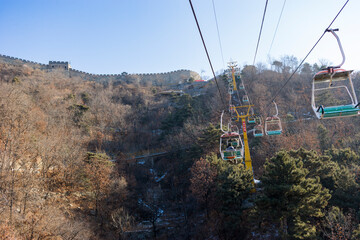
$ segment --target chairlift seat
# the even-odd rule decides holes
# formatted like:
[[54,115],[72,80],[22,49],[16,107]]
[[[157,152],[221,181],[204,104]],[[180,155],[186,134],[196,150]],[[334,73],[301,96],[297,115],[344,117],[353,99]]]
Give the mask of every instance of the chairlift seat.
[[235,152],[232,152],[224,151],[224,160],[230,160],[235,158],[234,153]]
[[248,123],[256,123],[255,118],[248,118]]
[[241,150],[237,150],[235,151],[224,151],[223,154],[224,154],[223,157],[224,160],[231,160],[238,159],[242,159],[243,155],[242,157],[242,152]]
[[320,109],[318,113],[322,115],[322,118],[328,118],[341,116],[345,116],[358,115],[360,109],[353,104],[348,104],[350,105],[342,105],[338,106],[324,107],[324,115]]
[[237,152],[236,150],[236,158],[242,158],[242,153],[239,149]]
[[273,130],[271,131],[267,131],[267,135],[271,135],[269,136],[274,135],[281,135],[282,133],[282,131],[280,130]]
[[263,133],[254,133],[254,136],[257,137],[262,137],[263,135]]

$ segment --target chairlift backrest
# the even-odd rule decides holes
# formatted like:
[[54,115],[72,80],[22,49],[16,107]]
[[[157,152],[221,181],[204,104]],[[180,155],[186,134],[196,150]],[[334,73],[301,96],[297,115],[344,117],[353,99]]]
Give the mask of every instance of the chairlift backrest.
[[352,70],[347,71],[343,69],[338,68],[340,69],[324,70],[323,70],[314,75],[313,80],[316,83],[326,82],[335,81],[339,81],[346,80],[351,77],[350,76],[350,74],[354,71]]

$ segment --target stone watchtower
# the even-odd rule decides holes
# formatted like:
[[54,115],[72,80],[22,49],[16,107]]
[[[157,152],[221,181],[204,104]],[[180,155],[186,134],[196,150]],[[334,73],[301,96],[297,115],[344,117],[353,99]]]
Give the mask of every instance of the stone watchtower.
[[48,68],[49,69],[60,69],[67,70],[71,69],[71,67],[69,63],[70,62],[58,61],[49,61]]

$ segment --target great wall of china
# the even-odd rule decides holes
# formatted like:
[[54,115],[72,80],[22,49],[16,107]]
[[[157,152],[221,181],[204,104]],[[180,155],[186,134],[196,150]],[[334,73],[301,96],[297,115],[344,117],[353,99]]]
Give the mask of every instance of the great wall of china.
[[[62,69],[70,77],[80,77],[85,80],[101,82],[108,81],[123,81],[136,82],[144,84],[150,82],[154,85],[161,85],[176,84],[183,83],[187,81],[191,78],[194,80],[200,80],[201,78],[199,74],[193,71],[184,69],[163,73],[156,73],[134,74],[128,74],[124,73],[120,74],[93,74],[78,70],[72,69],[68,62],[56,61],[49,61],[49,64],[39,63],[23,59],[10,56],[2,55],[0,53],[0,62],[8,63],[15,65],[26,65],[35,69],[38,69],[50,71],[54,70],[50,66],[50,64],[54,64],[57,67],[54,69]],[[64,68],[60,68],[59,66],[64,66]]]

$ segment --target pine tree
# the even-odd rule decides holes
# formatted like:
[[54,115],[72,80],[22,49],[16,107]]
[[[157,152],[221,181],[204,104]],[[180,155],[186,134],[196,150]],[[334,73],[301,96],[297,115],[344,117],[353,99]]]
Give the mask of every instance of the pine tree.
[[346,166],[350,166],[351,164],[355,164],[359,165],[360,163],[360,156],[358,155],[353,151],[349,148],[342,149],[338,149],[332,146],[332,148],[325,151],[325,154],[329,156],[331,156],[332,160],[336,162],[341,165]]
[[309,171],[303,165],[303,161],[299,158],[295,158],[285,151],[279,151],[278,154],[265,164],[265,171],[262,179],[263,187],[263,196],[257,201],[257,205],[261,212],[276,222],[280,223],[280,234],[283,239],[313,239],[316,235],[316,229],[312,223],[312,218],[323,217],[323,209],[327,204],[331,196],[328,190],[323,188],[318,177],[314,178],[308,177]]
[[359,184],[355,181],[355,174],[350,172],[346,167],[341,167],[336,174],[336,180],[333,191],[332,196],[330,203],[341,208],[345,210],[354,209],[359,212],[360,192],[360,188]]
[[351,239],[351,235],[355,235],[354,230],[355,226],[352,221],[353,216],[349,213],[344,215],[340,208],[336,207],[331,207],[326,214],[322,223],[322,234],[329,239],[334,239],[338,240],[343,239]]
[[332,190],[335,188],[335,184],[337,177],[336,178],[337,173],[340,169],[339,165],[335,162],[333,162],[330,156],[317,154],[317,152],[313,150],[309,151],[303,148],[296,150],[291,150],[289,153],[291,157],[296,158],[300,158],[303,163],[303,167],[307,169],[309,172],[306,177],[316,178],[314,177],[318,176],[322,185],[327,189]]
[[351,240],[352,238],[352,240],[356,240],[360,239],[360,224],[359,224],[356,230],[353,232]]
[[321,151],[323,152],[330,147],[330,140],[328,135],[328,131],[324,125],[320,124],[318,127],[318,137]]
[[359,210],[360,194],[359,195],[360,186],[356,181],[355,174],[346,167],[358,161],[358,155],[349,149],[337,149],[333,147],[325,152],[326,155],[320,155],[314,151],[309,151],[302,148],[298,150],[292,150],[288,153],[293,157],[302,159],[303,165],[309,172],[306,176],[313,178],[317,176],[320,178],[320,182],[325,188],[329,189],[332,196],[329,202],[331,206],[334,205],[346,210],[352,209]]
[[206,151],[212,151],[216,148],[218,148],[219,140],[219,139],[221,135],[221,131],[219,127],[215,127],[211,122],[205,130],[203,130],[202,134],[198,139],[198,143],[203,150]]
[[249,197],[251,189],[253,188],[252,182],[253,180],[253,175],[251,171],[245,169],[244,165],[233,165],[229,163],[224,163],[226,164],[221,164],[222,166],[218,168],[217,189],[217,205],[224,225],[223,227],[224,232],[227,232],[228,237],[235,238],[241,234],[242,229],[245,229],[242,225],[243,209],[244,211],[243,204],[245,199]]

